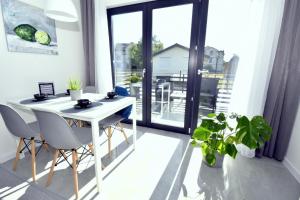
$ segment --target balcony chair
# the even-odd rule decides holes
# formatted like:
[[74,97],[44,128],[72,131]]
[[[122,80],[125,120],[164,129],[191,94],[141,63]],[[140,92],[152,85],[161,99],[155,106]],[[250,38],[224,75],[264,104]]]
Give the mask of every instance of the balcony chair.
[[200,105],[205,106],[215,112],[216,108],[217,99],[218,93],[218,85],[219,79],[217,78],[202,78],[201,82],[200,99]]
[[[13,163],[13,170],[16,171],[18,160],[19,162],[20,154],[26,149],[27,149],[31,156],[32,172],[32,177],[34,183],[36,179],[36,159],[35,159],[37,155],[43,146],[48,150],[48,147],[43,137],[40,133],[39,127],[37,122],[29,123],[27,124],[15,110],[10,107],[6,105],[0,104],[0,112],[7,128],[11,134],[19,138],[19,143],[17,147],[16,153],[16,157]],[[36,149],[35,143],[39,143],[43,144],[38,148],[37,152]],[[36,138],[39,138],[40,136],[41,140],[37,140]],[[24,143],[24,148],[23,146]]]

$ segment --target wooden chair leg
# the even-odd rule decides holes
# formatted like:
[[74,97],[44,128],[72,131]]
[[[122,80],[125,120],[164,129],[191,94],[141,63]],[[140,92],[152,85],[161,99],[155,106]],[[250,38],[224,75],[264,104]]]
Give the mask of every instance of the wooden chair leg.
[[111,126],[109,126],[108,129],[108,147],[109,155],[111,156],[112,155],[111,148],[111,144],[112,130]]
[[48,177],[46,184],[46,187],[50,185],[51,183],[52,178],[54,171],[55,164],[57,160],[59,154],[59,150],[55,150],[53,158],[52,164]]
[[76,155],[76,160],[79,161],[78,155],[76,150],[75,149],[76,152],[75,157]]
[[48,144],[45,143],[45,140],[42,134],[40,134],[40,137],[42,141],[43,148],[45,148],[49,153],[49,149]]
[[20,157],[20,153],[23,143],[23,138],[20,138],[16,153],[16,157],[14,162],[13,165],[13,171],[16,171],[17,165],[18,162]]
[[33,182],[37,181],[36,180],[36,166],[35,151],[35,143],[34,138],[31,138],[31,158],[32,170],[32,174]]
[[94,153],[94,149],[93,144],[88,144],[89,150],[93,155]]
[[78,156],[76,150],[72,150],[72,166],[73,170],[74,184],[74,188],[76,196],[76,199],[78,199],[78,181],[77,166],[77,158]]
[[73,125],[73,121],[69,119],[67,121],[70,127],[71,126]]
[[123,128],[123,127],[119,121],[118,125],[121,131],[124,136],[127,143],[128,145],[129,143],[128,138]]

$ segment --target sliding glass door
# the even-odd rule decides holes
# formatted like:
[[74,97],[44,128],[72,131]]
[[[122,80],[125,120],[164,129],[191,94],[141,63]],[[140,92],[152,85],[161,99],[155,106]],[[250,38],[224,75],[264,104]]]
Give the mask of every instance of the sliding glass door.
[[151,123],[160,124],[183,128],[184,126],[186,104],[188,74],[190,52],[191,27],[192,23],[193,4],[189,4],[160,8],[152,9],[152,66],[151,111]]
[[[229,0],[225,1],[217,0],[210,0],[210,6],[208,10],[208,22],[206,34],[207,34],[205,42],[203,66],[202,71],[206,72],[202,74],[200,90],[196,94],[200,96],[199,101],[199,109],[197,119],[198,124],[200,124],[203,117],[210,113],[214,113],[218,114],[221,112],[228,113],[230,109],[229,107],[232,100],[232,90],[239,64],[240,56],[240,50],[239,37],[243,34],[245,22],[249,16],[247,12],[248,8],[248,2],[244,1]],[[222,30],[222,34],[219,34],[218,30]],[[229,5],[236,5],[233,7]],[[224,17],[219,18],[220,15]],[[232,13],[228,15],[227,13]]]
[[139,117],[139,124],[151,127],[186,133],[191,133],[192,123],[196,123],[191,119],[195,108],[198,109],[194,102],[195,88],[194,82],[196,77],[197,70],[202,63],[203,50],[205,35],[207,0],[200,1],[196,0],[166,0],[164,1],[157,1],[116,8],[108,9],[108,14],[114,83],[115,86],[120,85],[127,88],[131,95],[137,98],[137,110]]
[[143,91],[143,51],[142,53],[143,45],[143,27],[142,18],[143,14],[141,10],[136,12],[133,12],[115,15],[111,17],[112,40],[111,49],[112,47],[113,67],[113,76],[114,84],[118,86],[124,87],[128,89],[129,94],[137,99],[137,120],[143,120],[142,116],[143,114],[143,99],[142,95]]

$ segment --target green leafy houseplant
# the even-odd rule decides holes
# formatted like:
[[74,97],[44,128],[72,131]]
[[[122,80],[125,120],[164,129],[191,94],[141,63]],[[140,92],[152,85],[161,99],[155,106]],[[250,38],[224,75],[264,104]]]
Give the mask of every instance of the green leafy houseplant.
[[270,139],[272,130],[271,128],[262,116],[256,116],[251,119],[245,116],[239,116],[235,113],[228,117],[236,120],[236,124],[235,128],[230,127],[229,123],[228,118],[224,113],[220,113],[219,115],[212,113],[207,115],[207,117],[203,119],[201,125],[194,131],[191,144],[195,147],[200,147],[202,151],[204,161],[211,166],[215,166],[217,160],[217,156],[223,156],[228,155],[235,159],[237,152],[236,144],[243,144],[251,149],[255,149],[261,147],[264,143]]
[[70,79],[69,82],[69,90],[81,90],[81,81],[76,79]]
[[130,75],[130,77],[126,80],[129,81],[131,83],[136,83],[142,80],[140,76],[136,74],[134,74]]
[[70,79],[69,82],[69,86],[68,86],[71,98],[72,101],[76,101],[80,99],[81,99],[82,94],[81,85],[81,81],[76,79]]

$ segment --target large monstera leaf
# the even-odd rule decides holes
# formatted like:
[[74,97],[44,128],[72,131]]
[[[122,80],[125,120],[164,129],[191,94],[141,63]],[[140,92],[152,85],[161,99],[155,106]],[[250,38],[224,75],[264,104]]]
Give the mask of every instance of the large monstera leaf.
[[236,132],[237,130],[236,139],[237,143],[241,143],[245,145],[251,149],[259,148],[261,146],[267,141],[270,139],[272,129],[271,128],[267,123],[262,116],[256,116],[251,119],[251,121],[245,116],[242,117],[237,119],[238,125],[237,123]]

